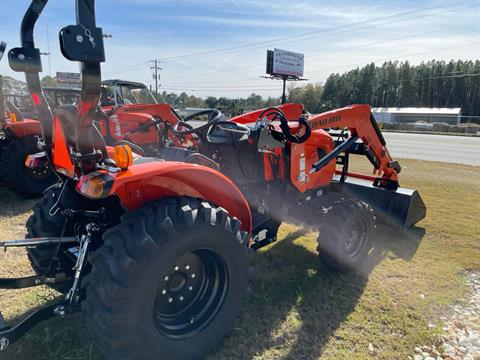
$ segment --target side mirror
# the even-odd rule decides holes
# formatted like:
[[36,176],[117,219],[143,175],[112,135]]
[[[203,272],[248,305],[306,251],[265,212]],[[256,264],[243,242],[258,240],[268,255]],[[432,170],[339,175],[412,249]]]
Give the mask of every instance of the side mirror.
[[7,44],[5,42],[1,41],[0,44],[0,61],[3,56],[6,49]]

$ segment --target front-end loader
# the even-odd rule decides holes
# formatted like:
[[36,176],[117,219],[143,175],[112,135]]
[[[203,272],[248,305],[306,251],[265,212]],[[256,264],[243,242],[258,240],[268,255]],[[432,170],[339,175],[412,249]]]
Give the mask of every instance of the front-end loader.
[[[215,347],[233,325],[246,294],[250,255],[253,251],[274,241],[280,222],[290,220],[319,229],[318,246],[320,257],[331,268],[346,271],[358,269],[368,258],[377,217],[404,227],[411,227],[425,216],[425,207],[417,192],[400,188],[398,182],[399,164],[392,159],[367,105],[356,105],[313,116],[305,112],[300,103],[261,110],[228,120],[215,110],[207,123],[195,128],[187,121],[178,121],[172,135],[181,139],[195,134],[194,146],[171,147],[158,158],[137,156],[127,143],[108,148],[94,122],[101,91],[101,62],[105,61],[102,30],[96,26],[94,0],[76,0],[77,24],[63,28],[59,34],[62,54],[69,60],[81,62],[82,92],[77,106],[59,106],[53,116],[41,122],[44,140],[49,148],[54,169],[64,180],[48,189],[35,207],[27,223],[27,239],[0,241],[0,247],[26,246],[29,258],[38,275],[22,278],[0,279],[0,288],[20,288],[46,284],[65,294],[61,299],[34,312],[16,326],[9,326],[0,315],[0,351],[6,349],[37,323],[46,318],[61,317],[79,310],[85,311],[89,332],[108,359],[199,359]],[[29,88],[39,108],[45,106],[42,88],[36,86],[40,67],[40,55],[33,43],[33,28],[48,0],[33,0],[25,16],[22,28],[22,47],[9,51],[10,64],[15,69],[26,73]],[[348,171],[349,153],[364,154],[372,163],[379,176],[362,176]],[[324,129],[347,128],[335,136]],[[33,164],[40,158],[31,157],[29,161]]]

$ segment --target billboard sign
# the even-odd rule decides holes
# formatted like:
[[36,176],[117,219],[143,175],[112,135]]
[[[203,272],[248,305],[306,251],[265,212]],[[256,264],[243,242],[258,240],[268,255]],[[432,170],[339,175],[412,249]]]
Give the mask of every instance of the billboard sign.
[[285,50],[279,49],[275,49],[272,51],[267,49],[267,73],[273,75],[280,75],[296,77],[303,77],[304,71],[304,54],[297,53]]
[[58,72],[56,74],[57,80],[58,82],[63,83],[78,83],[78,85],[81,81],[80,73],[59,72]]

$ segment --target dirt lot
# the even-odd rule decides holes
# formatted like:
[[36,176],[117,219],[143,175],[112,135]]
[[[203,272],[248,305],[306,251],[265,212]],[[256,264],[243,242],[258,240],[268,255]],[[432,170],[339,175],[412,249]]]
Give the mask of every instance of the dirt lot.
[[[408,234],[381,227],[377,246],[373,254],[376,265],[368,277],[354,274],[338,274],[330,272],[318,261],[315,251],[315,235],[286,224],[281,228],[281,240],[258,253],[254,259],[256,273],[252,280],[252,291],[246,303],[244,316],[237,322],[234,332],[209,359],[394,359],[406,359],[414,354],[416,345],[438,343],[442,317],[452,304],[466,298],[467,289],[462,275],[464,270],[480,270],[480,168],[423,161],[403,160],[402,186],[418,188],[428,207],[428,217]],[[102,359],[87,333],[82,315],[74,315],[41,323],[23,339],[0,356],[4,360],[40,359]],[[0,188],[0,239],[24,237],[24,225],[34,201],[21,199]],[[0,292],[0,308],[8,319],[18,319],[32,309],[49,300],[55,293],[42,288],[32,290]],[[0,254],[0,276],[11,276],[30,273],[23,249]]]

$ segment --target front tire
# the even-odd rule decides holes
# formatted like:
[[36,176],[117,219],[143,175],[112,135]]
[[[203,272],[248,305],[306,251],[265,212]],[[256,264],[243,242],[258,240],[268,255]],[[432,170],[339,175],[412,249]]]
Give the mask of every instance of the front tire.
[[232,326],[240,310],[246,293],[249,267],[246,233],[239,231],[240,223],[236,218],[229,217],[225,210],[200,200],[188,198],[170,198],[145,206],[139,210],[125,215],[119,225],[104,233],[104,245],[90,256],[92,271],[85,277],[83,285],[87,295],[82,307],[87,313],[88,327],[103,354],[110,359],[199,359],[218,344]]
[[317,240],[318,246],[319,256],[323,263],[333,270],[338,271],[362,271],[367,262],[372,246],[376,220],[373,209],[367,204],[358,200],[343,197],[334,201],[327,209],[328,212],[324,215]]
[[32,197],[41,196],[46,189],[58,181],[57,177],[49,166],[39,169],[30,169],[25,166],[25,162],[28,155],[39,152],[36,136],[27,136],[12,140],[4,150],[2,155],[2,162],[4,174],[4,179],[10,189],[19,195],[25,197]]

